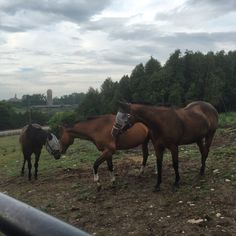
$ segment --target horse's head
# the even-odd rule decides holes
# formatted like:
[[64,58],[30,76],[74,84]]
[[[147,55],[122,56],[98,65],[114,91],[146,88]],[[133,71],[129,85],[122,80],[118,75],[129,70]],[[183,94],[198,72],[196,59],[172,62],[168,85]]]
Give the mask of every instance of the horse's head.
[[48,133],[47,136],[46,143],[45,145],[46,149],[49,153],[49,154],[53,155],[55,159],[59,159],[61,155],[61,151],[59,150],[61,150],[59,142],[57,138],[54,134],[50,133]]
[[[124,110],[122,106],[121,105],[116,115],[115,122],[112,129],[112,136],[115,137],[119,134],[125,131],[131,127],[132,127],[135,122],[134,121],[134,117],[130,115],[128,107],[123,107],[125,108]],[[122,104],[123,106],[123,103]]]
[[[142,120],[140,116],[140,113],[144,112],[140,108],[144,106],[141,104],[135,103],[135,104],[123,102],[119,101],[121,102],[118,102],[119,110],[121,112],[124,114],[129,114],[129,116],[128,120],[125,120],[125,118],[120,118],[122,119],[126,122],[124,123],[130,123],[131,125],[131,126],[138,122],[142,122]],[[124,115],[123,117],[125,117]]]
[[124,113],[131,113],[131,110],[130,105],[132,104],[128,103],[119,101],[118,104],[119,108],[119,112],[120,111]]
[[68,131],[68,128],[67,128],[63,126],[61,126],[60,129],[59,134],[60,138],[59,140],[61,149],[61,153],[64,154],[70,145],[73,144],[74,140],[74,136],[73,138]]

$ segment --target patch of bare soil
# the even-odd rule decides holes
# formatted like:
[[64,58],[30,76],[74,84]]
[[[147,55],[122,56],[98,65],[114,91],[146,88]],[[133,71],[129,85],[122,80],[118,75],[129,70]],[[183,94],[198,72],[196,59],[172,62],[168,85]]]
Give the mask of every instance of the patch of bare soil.
[[[138,177],[141,160],[140,156],[132,156],[125,159],[114,161],[115,170],[117,181],[115,186],[111,186],[109,174],[105,164],[100,166],[99,175],[103,186],[101,191],[97,193],[96,186],[93,182],[92,166],[85,166],[80,168],[59,170],[47,175],[40,175],[39,180],[30,182],[24,177],[12,178],[0,183],[1,192],[5,190],[8,194],[66,221],[94,235],[137,235],[141,236],[164,235],[210,235],[217,236],[236,235],[236,188],[230,176],[236,173],[232,172],[228,178],[224,177],[228,170],[225,166],[235,164],[236,153],[231,155],[217,162],[214,155],[209,156],[205,178],[197,178],[200,165],[200,158],[191,158],[181,152],[180,157],[181,188],[176,192],[172,192],[172,184],[174,180],[174,174],[171,161],[166,159],[163,166],[163,180],[161,192],[156,193],[152,192],[156,179],[154,172],[154,158],[150,158],[143,177]],[[218,135],[212,148],[214,154],[214,149],[219,149],[219,145],[224,145],[235,142],[235,137],[230,136],[230,143],[227,137]],[[230,172],[236,169],[231,167]]]

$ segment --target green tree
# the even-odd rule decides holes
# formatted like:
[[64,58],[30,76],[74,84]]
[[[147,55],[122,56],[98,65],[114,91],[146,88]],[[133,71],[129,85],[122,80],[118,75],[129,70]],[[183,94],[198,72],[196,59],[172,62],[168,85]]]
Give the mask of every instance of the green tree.
[[85,97],[80,105],[76,111],[78,115],[78,117],[82,118],[90,116],[100,115],[101,113],[101,106],[102,106],[100,94],[99,94],[98,90],[91,87],[90,87]]
[[159,61],[158,61],[152,57],[147,61],[147,63],[145,65],[144,69],[145,73],[148,77],[152,76],[153,73],[157,72],[161,69],[161,65]]
[[56,105],[66,104],[67,105],[80,105],[80,104],[83,100],[85,96],[85,94],[83,93],[71,93],[73,94],[65,95],[64,95],[59,98],[57,97],[53,99],[53,103]]
[[145,101],[147,89],[146,88],[147,83],[146,79],[145,70],[143,65],[142,63],[138,65],[133,69],[133,70],[130,77],[130,88],[132,95],[132,100],[136,102],[141,101]]
[[168,90],[168,99],[167,103],[174,105],[178,105],[179,106],[183,104],[184,90],[183,88],[185,83],[184,68],[184,62],[182,57],[181,56],[181,52],[180,50],[176,50],[170,57],[167,61],[165,65],[165,74],[166,78],[165,79],[165,85]]
[[130,86],[131,86],[130,83],[130,79],[128,75],[124,75],[121,79],[118,84],[118,86],[115,96],[115,100],[117,101],[123,99],[130,102],[131,100],[132,102],[132,94]]
[[3,102],[0,102],[0,130],[11,129],[13,126],[14,128],[14,120],[15,114],[13,108],[9,105]]
[[22,102],[25,106],[38,105],[46,105],[46,96],[42,94],[34,94],[32,95],[23,95],[22,98]]
[[59,132],[60,126],[65,125],[71,125],[76,121],[77,115],[75,112],[71,111],[72,112],[58,112],[53,115],[49,120],[48,123],[51,131],[58,137],[59,137]]
[[115,103],[117,102],[115,99],[116,91],[118,88],[118,84],[117,82],[113,82],[111,78],[107,78],[103,83],[101,87],[100,97],[102,106],[101,105],[100,109],[101,107],[100,112],[103,114],[115,112]]

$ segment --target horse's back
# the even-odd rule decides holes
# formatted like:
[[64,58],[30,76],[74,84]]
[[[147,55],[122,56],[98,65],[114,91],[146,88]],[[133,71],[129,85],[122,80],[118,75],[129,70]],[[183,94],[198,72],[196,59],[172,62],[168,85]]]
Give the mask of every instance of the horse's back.
[[193,112],[196,114],[200,115],[205,118],[208,123],[209,127],[212,131],[215,131],[218,125],[218,113],[214,106],[211,104],[207,102],[201,101],[196,101],[198,102],[193,102],[188,105],[184,108],[187,111]]
[[[22,147],[22,148],[36,145],[36,146],[38,145],[37,142],[35,142],[37,138],[37,132],[43,130],[41,126],[38,124],[31,124],[23,127],[20,134],[19,141]],[[32,127],[33,129],[33,130],[29,128]]]
[[214,134],[216,129],[217,129],[218,123],[218,114],[215,108],[209,103],[201,101],[197,102],[195,102],[191,103],[185,107],[176,110],[176,114],[177,114],[181,124],[182,128],[181,127],[182,130],[180,135],[179,144],[187,144],[195,142],[211,134]]

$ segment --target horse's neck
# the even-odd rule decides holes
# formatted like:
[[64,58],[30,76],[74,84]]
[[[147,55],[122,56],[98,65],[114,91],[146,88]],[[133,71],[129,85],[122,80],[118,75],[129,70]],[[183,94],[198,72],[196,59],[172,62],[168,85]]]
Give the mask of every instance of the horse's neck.
[[74,126],[74,127],[69,129],[70,135],[74,138],[79,138],[89,140],[93,140],[94,132],[94,127],[95,126],[88,124],[92,122],[87,121],[83,122],[80,122],[75,125]]
[[165,123],[165,114],[166,112],[170,112],[170,110],[169,108],[165,108],[159,107],[151,108],[151,107],[147,109],[146,107],[140,106],[141,107],[134,108],[134,112],[140,119],[140,121],[144,123],[147,127],[151,128],[160,129],[164,120]]

